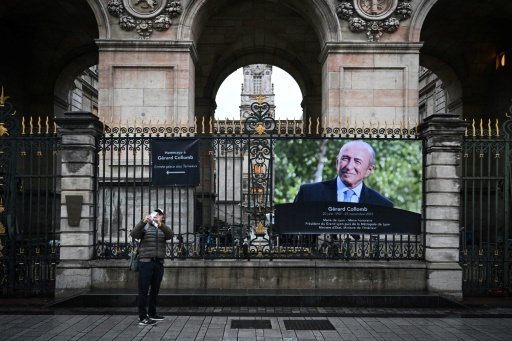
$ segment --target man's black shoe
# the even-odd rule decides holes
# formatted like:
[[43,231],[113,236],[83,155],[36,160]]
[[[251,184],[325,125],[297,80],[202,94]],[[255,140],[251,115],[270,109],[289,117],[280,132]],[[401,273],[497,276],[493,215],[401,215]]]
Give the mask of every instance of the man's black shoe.
[[139,325],[146,326],[152,326],[156,325],[156,321],[148,317],[145,318],[139,321]]

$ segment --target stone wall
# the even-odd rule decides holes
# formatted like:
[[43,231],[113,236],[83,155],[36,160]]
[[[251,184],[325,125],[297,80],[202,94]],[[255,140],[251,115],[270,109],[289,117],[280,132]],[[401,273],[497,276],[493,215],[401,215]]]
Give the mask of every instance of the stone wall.
[[[205,260],[166,260],[164,278],[161,288],[168,289],[322,289],[357,290],[399,290],[403,291],[426,290],[426,279],[427,271],[425,262],[415,261],[372,261],[338,262],[315,260],[275,260],[271,262],[267,260],[236,261],[230,260],[225,261]],[[135,289],[137,285],[137,274],[129,271],[127,267],[128,260],[102,261],[90,261],[92,272],[92,289]]]
[[[185,126],[195,126],[195,116],[209,118],[215,111],[215,94],[223,79],[236,68],[255,63],[267,63],[286,69],[297,81],[303,93],[304,118],[326,122],[342,122],[354,126],[385,126],[415,125],[418,120],[419,56],[423,44],[419,43],[418,26],[409,26],[416,20],[413,12],[411,22],[405,16],[395,34],[384,34],[379,42],[368,41],[365,33],[349,31],[349,23],[336,12],[338,1],[252,1],[185,1],[183,14],[168,31],[154,33],[149,40],[134,39],[136,33],[122,31],[117,17],[107,15],[110,33],[97,40],[99,79],[99,117],[119,125],[143,120]],[[424,206],[425,260],[414,262],[392,261],[387,262],[271,261],[199,261],[169,262],[164,286],[171,288],[193,287],[226,288],[250,287],[259,288],[323,288],[405,290],[426,290],[457,298],[461,298],[461,271],[458,262],[458,214],[460,210],[458,195],[460,176],[460,149],[463,123],[456,117],[442,115],[425,121],[419,131],[425,141],[425,195]],[[61,261],[57,273],[57,290],[71,290],[134,285],[134,274],[127,271],[127,261],[93,261],[95,215],[93,208],[95,170],[94,165],[95,139],[101,135],[101,125],[95,116],[69,117],[59,123],[63,137],[62,194],[83,197],[79,226],[70,226],[63,200]],[[206,183],[208,198],[201,203],[209,215],[205,218],[212,222],[216,180],[213,173]],[[205,155],[204,161],[216,162]],[[226,195],[225,200],[239,200]],[[419,5],[413,1],[413,11]]]

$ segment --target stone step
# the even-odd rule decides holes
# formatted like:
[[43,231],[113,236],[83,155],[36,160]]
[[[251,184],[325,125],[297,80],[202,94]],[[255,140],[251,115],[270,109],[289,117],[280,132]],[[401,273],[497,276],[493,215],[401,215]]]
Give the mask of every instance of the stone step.
[[[382,291],[354,291],[332,290],[298,289],[283,290],[267,289],[184,289],[176,290],[162,289],[159,294],[158,305],[164,307],[274,307],[365,307],[414,308],[464,308],[462,304],[456,302],[431,293],[419,291],[402,291],[398,292]],[[137,305],[137,290],[91,290],[81,294],[54,302],[46,307],[52,308],[101,307],[133,307]]]

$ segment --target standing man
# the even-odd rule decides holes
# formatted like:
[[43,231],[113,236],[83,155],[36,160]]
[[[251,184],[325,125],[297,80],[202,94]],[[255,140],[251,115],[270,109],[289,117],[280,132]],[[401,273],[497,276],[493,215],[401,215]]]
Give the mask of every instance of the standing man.
[[299,191],[296,196],[295,202],[305,202],[334,201],[359,203],[383,206],[389,207],[393,207],[393,203],[381,194],[364,185],[364,179],[370,175],[374,169],[375,153],[372,147],[367,143],[361,140],[354,140],[343,145],[336,159],[337,177],[333,179],[321,182],[301,185]]
[[[174,237],[174,235],[170,227],[164,224],[165,216],[163,210],[158,208],[137,224],[130,234],[134,239],[140,239],[139,252],[138,302],[139,325],[155,325],[157,321],[162,321],[165,317],[157,315],[156,308],[157,302],[157,298],[164,272],[164,259],[166,255],[166,241]],[[148,292],[149,294],[149,303],[148,300]]]

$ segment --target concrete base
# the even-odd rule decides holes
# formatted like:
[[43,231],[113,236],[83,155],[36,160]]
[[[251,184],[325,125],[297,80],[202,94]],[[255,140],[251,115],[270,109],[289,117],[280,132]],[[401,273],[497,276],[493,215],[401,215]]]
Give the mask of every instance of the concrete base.
[[[224,261],[194,260],[189,259],[171,261],[166,259],[164,278],[162,285],[162,289],[321,289],[366,290],[426,290],[427,269],[424,262],[416,261],[366,261],[348,262],[344,261],[298,260],[288,261],[284,260],[272,261],[264,260],[238,261],[228,260]],[[106,261],[91,261],[92,273],[92,289],[132,289],[137,287],[137,273],[129,272],[127,260],[118,260]]]
[[[268,304],[278,304],[272,300],[279,298],[282,304],[337,304],[354,305],[354,298],[360,296],[359,304],[381,305],[393,296],[393,302],[416,302],[415,305],[432,306],[432,298],[428,297],[429,303],[418,303],[417,297],[431,295],[459,303],[462,301],[462,287],[458,292],[453,282],[448,280],[453,277],[461,283],[460,269],[452,266],[429,266],[425,261],[378,261],[281,260],[202,260],[186,259],[184,260],[166,260],[164,276],[161,289],[174,292],[173,300],[181,300],[183,305],[194,304],[223,305],[232,301],[247,304],[265,304],[263,297],[269,295],[261,293],[281,293],[269,298]],[[57,297],[83,296],[84,291],[131,292],[129,299],[132,305],[137,288],[138,273],[131,272],[128,267],[128,260],[94,260],[86,262],[65,262],[59,265],[57,273]],[[329,302],[329,297],[340,296],[348,296]],[[253,294],[239,293],[240,290],[250,290]],[[379,294],[382,298],[376,298],[375,293]],[[364,300],[367,295],[371,299]],[[215,298],[222,295],[223,299]]]
[[[272,289],[287,290],[300,289],[386,291],[427,291],[427,268],[424,261],[359,261],[355,262],[314,260],[244,260],[240,261],[226,260],[188,260],[166,260],[162,289]],[[57,292],[63,297],[65,291],[74,291],[88,289],[137,289],[137,274],[128,270],[128,260],[95,260],[78,264],[69,262],[59,265],[57,276]]]
[[89,261],[61,261],[58,265],[56,269],[55,294],[56,297],[61,298],[69,297],[83,292],[89,290],[92,286],[92,278],[93,268]]
[[436,263],[432,264],[429,264],[427,268],[427,288],[429,292],[443,295],[443,296],[459,302],[463,300],[462,289],[462,269],[458,263]]

